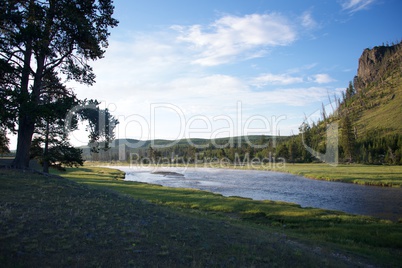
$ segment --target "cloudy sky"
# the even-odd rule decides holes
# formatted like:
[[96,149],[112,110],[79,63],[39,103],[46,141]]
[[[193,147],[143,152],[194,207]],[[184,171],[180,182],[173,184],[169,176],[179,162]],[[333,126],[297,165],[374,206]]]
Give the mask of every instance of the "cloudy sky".
[[[247,0],[207,0],[199,1],[177,0],[158,0],[136,1],[115,0],[115,18],[120,21],[119,26],[111,30],[110,44],[104,59],[92,63],[98,82],[91,87],[70,83],[80,98],[97,98],[120,122],[116,132],[119,138],[153,139],[157,138],[176,139],[187,137],[199,137],[208,138],[243,135],[259,133],[288,135],[296,133],[305,116],[314,118],[314,113],[326,104],[328,113],[331,109],[330,101],[346,87],[356,74],[359,57],[364,49],[399,41],[402,36],[402,2],[398,0],[319,0],[301,1]],[[77,145],[86,144],[86,135],[76,131],[72,136],[72,142]]]

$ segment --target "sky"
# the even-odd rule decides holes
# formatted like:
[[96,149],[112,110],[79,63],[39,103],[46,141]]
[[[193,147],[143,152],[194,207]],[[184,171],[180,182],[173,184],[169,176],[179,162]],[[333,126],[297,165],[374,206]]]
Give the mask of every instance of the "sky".
[[[298,129],[304,119],[317,120],[323,104],[329,114],[333,109],[335,96],[339,97],[357,73],[358,60],[364,49],[402,40],[402,0],[312,0],[306,1],[246,0],[207,0],[199,1],[177,0],[158,0],[136,1],[115,0],[115,17],[119,22],[119,26],[112,29],[108,48],[103,59],[91,63],[97,77],[94,85],[90,87],[72,82],[67,82],[81,99],[87,98],[102,101],[101,107],[108,108],[120,123],[116,128],[116,138],[130,138],[143,140],[154,139],[211,138],[256,134],[275,135],[290,135],[298,133]],[[82,129],[71,134],[71,142],[75,145],[85,145],[89,139]]]

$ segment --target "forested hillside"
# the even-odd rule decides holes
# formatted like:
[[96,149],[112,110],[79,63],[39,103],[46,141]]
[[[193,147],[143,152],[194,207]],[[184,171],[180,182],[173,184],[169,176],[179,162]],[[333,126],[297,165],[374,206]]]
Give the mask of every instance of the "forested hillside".
[[376,47],[372,49],[366,49],[363,53],[359,61],[359,66],[358,73],[354,80],[354,84],[356,91],[354,95],[341,106],[341,114],[349,113],[350,114],[357,140],[355,161],[369,163],[379,163],[402,164],[402,43],[394,45]]
[[348,110],[353,114],[355,122],[359,135],[363,136],[375,131],[380,131],[380,135],[384,136],[390,134],[398,134],[402,133],[402,120],[401,116],[402,108],[402,43],[396,45],[376,47],[372,49],[366,49],[360,59],[358,73],[354,80],[354,85],[356,89],[356,94],[345,104],[343,108]]
[[[326,147],[326,127],[331,123],[339,123],[339,159],[343,162],[354,162],[370,164],[402,164],[402,43],[376,47],[364,50],[359,60],[358,73],[343,94],[342,98],[337,100],[336,110],[332,115],[327,117],[323,116],[322,120],[312,125],[304,125],[305,132],[311,147],[319,152],[323,153]],[[289,147],[297,141],[298,137],[292,137],[285,144]]]

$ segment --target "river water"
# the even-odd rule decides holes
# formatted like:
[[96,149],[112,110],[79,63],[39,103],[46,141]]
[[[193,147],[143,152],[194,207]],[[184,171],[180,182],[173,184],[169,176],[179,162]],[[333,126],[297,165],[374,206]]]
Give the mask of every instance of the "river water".
[[[199,189],[221,194],[225,196],[238,196],[250,198],[257,200],[271,200],[291,202],[299,204],[303,207],[312,207],[342,211],[354,214],[367,215],[386,219],[397,220],[402,217],[402,188],[394,188],[367,186],[345,183],[314,180],[290,174],[267,171],[225,169],[203,168],[158,168],[134,167],[115,167],[126,172],[126,180],[157,184],[164,186]],[[156,171],[178,172],[181,176],[172,174],[168,175],[158,174],[152,174]]]

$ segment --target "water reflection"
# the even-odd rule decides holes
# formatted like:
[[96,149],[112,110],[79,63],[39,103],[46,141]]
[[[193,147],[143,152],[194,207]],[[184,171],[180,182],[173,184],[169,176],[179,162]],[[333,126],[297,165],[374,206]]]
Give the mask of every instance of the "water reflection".
[[342,211],[355,214],[367,215],[394,220],[402,217],[402,188],[392,188],[365,186],[344,183],[313,180],[289,174],[265,171],[218,169],[206,168],[189,168],[185,169],[175,168],[169,168],[157,169],[161,171],[176,172],[185,176],[166,175],[162,173],[152,174],[153,169],[136,167],[117,167],[126,173],[126,180],[158,184],[165,186],[191,188],[209,191],[227,196],[239,196],[251,198],[257,200],[273,200],[291,202],[299,204],[303,207],[314,207]]

